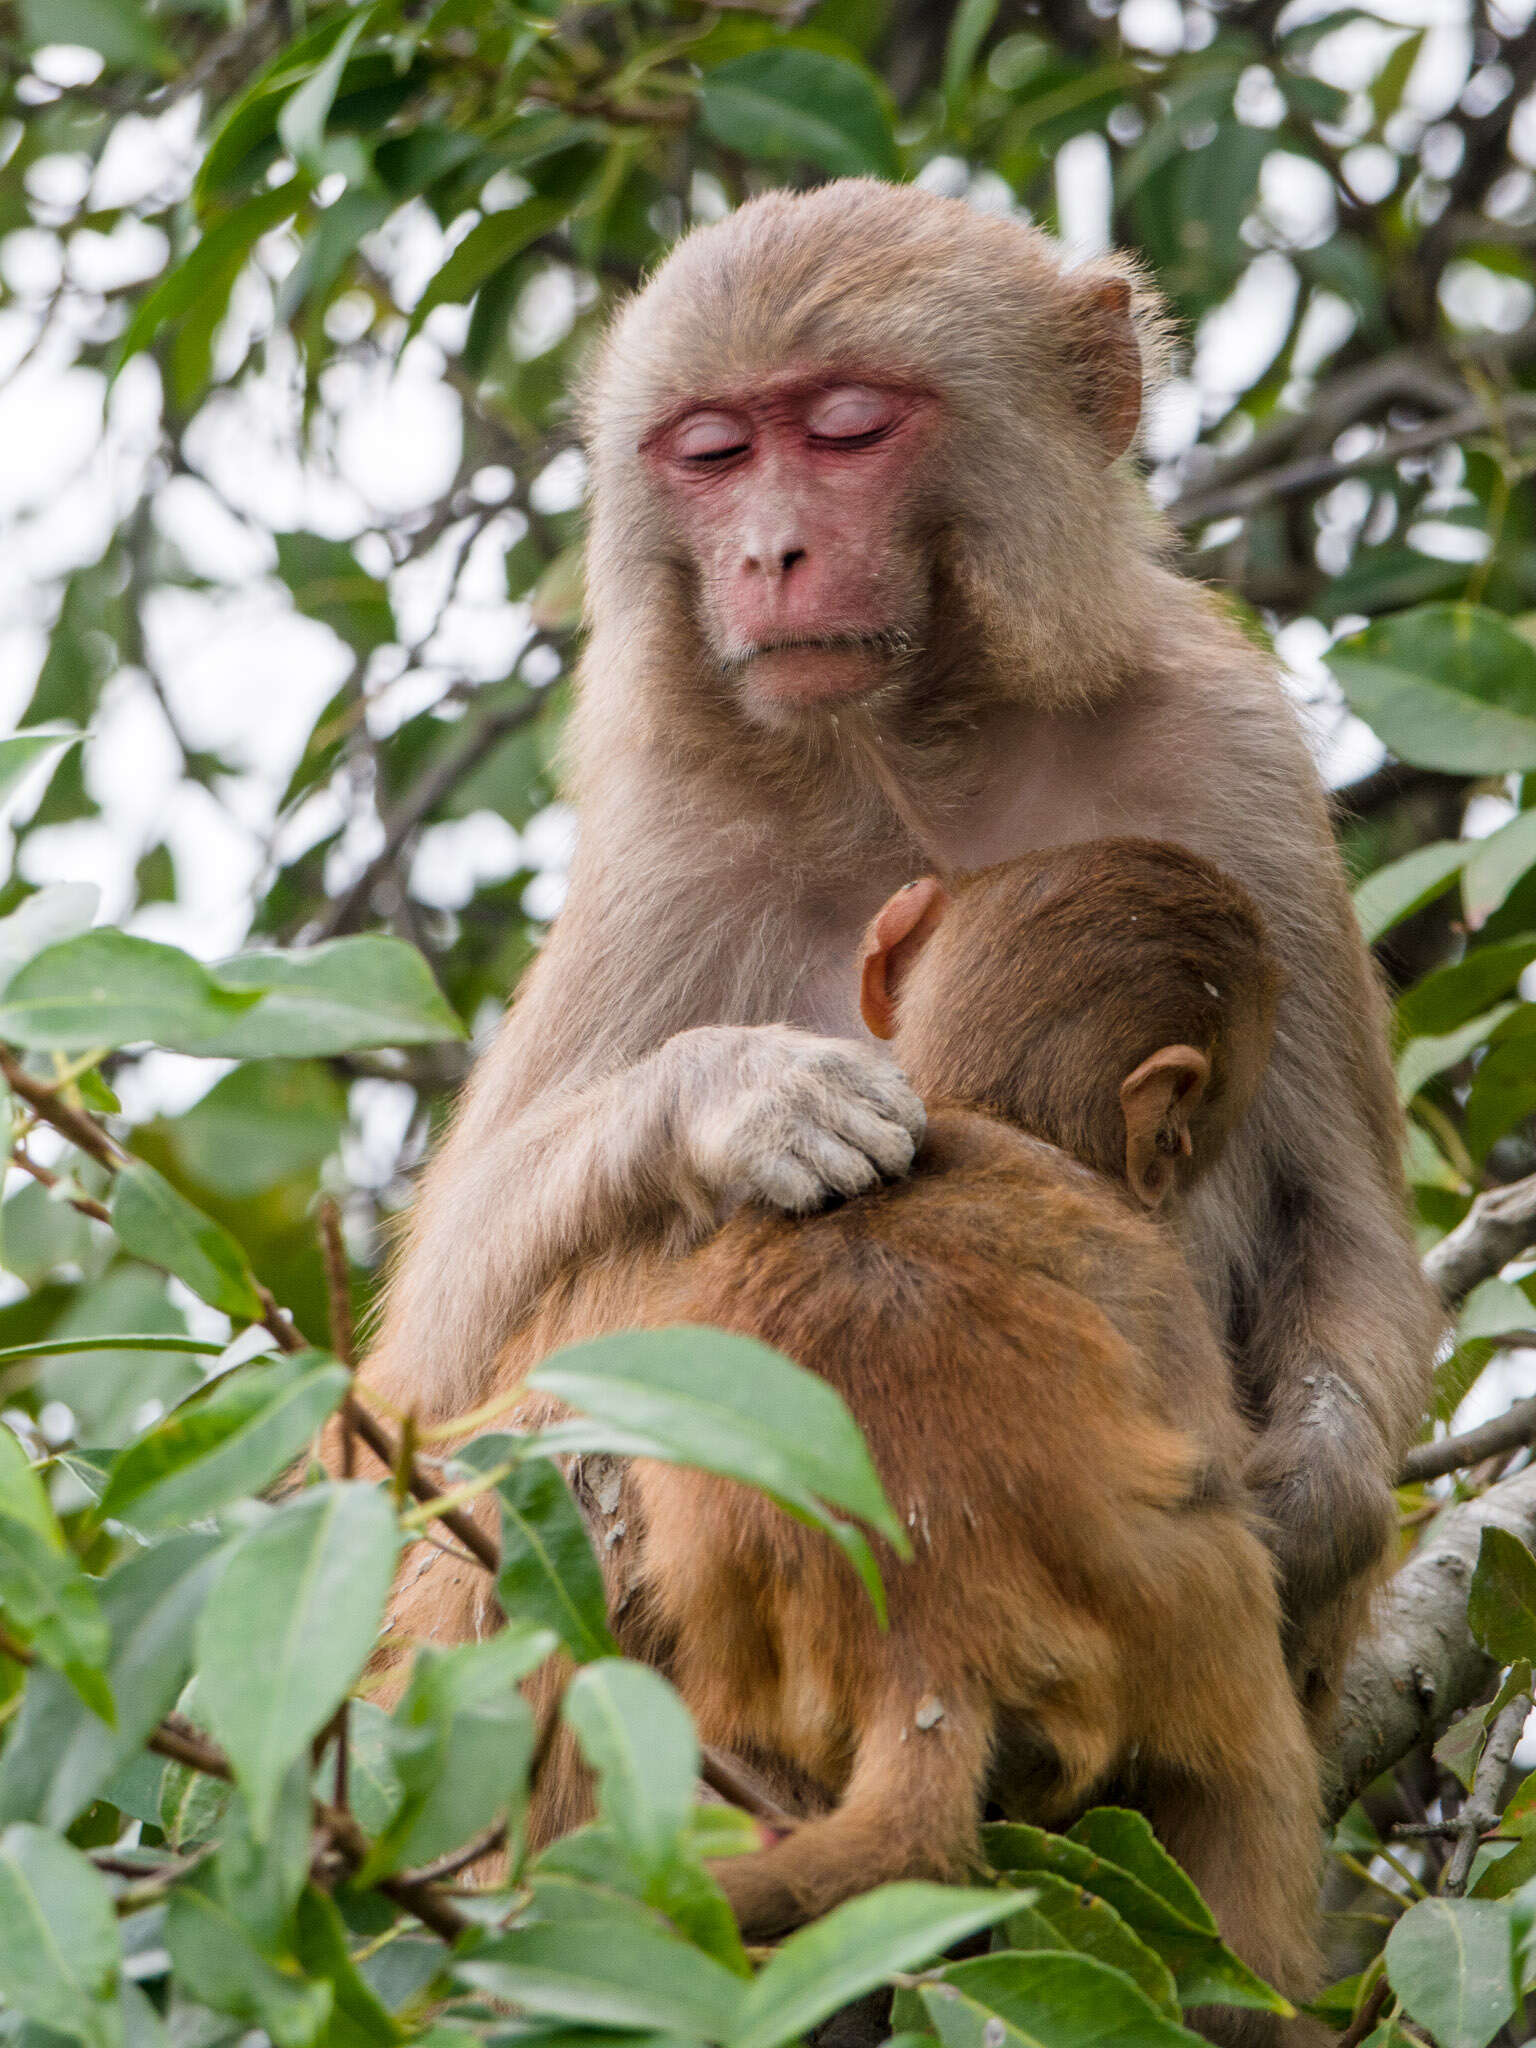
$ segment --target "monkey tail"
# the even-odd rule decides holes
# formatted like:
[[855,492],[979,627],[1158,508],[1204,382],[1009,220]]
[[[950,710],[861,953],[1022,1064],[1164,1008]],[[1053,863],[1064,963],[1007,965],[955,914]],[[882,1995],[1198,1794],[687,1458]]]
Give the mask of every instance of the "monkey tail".
[[747,1940],[769,1940],[880,1884],[903,1879],[955,1880],[977,1864],[978,1801],[992,1746],[992,1713],[970,1701],[902,1698],[875,1714],[863,1733],[844,1798],[832,1812],[797,1825],[766,1849],[711,1864]]

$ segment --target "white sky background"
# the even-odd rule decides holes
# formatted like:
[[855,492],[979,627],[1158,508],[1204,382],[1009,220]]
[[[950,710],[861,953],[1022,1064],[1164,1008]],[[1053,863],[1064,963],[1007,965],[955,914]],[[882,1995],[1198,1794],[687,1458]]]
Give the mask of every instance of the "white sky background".
[[[204,406],[185,449],[201,476],[158,480],[155,523],[213,590],[157,589],[146,622],[165,709],[140,670],[122,669],[106,687],[84,773],[102,816],[34,833],[20,854],[29,881],[88,880],[102,887],[102,917],[214,959],[242,943],[257,882],[274,850],[274,808],[318,712],[348,670],[350,655],[326,627],[297,615],[276,576],[271,531],[297,529],[352,540],[374,574],[390,570],[389,549],[373,528],[426,518],[461,463],[461,405],[443,377],[443,349],[462,338],[465,309],[439,307],[396,364],[388,332],[375,359],[343,358],[324,373],[317,447],[301,452],[297,363],[285,337],[271,345],[266,373],[217,392]],[[116,311],[97,294],[159,271],[167,253],[160,229],[126,217],[110,235],[78,231],[64,248],[46,226],[82,198],[90,171],[84,157],[53,155],[26,175],[44,225],[0,239],[0,271],[10,302],[0,309],[0,731],[13,726],[34,688],[64,573],[95,558],[143,490],[160,439],[158,374],[145,356],[132,361],[109,396],[97,371],[74,366],[76,340],[110,331]],[[1335,225],[1331,185],[1317,165],[1287,153],[1265,167],[1254,262],[1236,292],[1192,337],[1185,368],[1154,403],[1145,436],[1155,464],[1170,465],[1266,368],[1286,336],[1298,279],[1276,242],[1299,248],[1325,241]],[[513,510],[492,519],[471,549],[456,599],[438,619],[448,569],[467,529],[453,525],[432,553],[391,577],[399,629],[417,656],[376,655],[368,676],[371,725],[382,735],[465,678],[505,677],[530,631],[522,608],[506,602],[501,560],[522,526]],[[543,916],[558,907],[572,823],[557,806],[520,835],[491,812],[428,829],[415,860],[416,892],[448,910],[525,864],[541,870],[529,906]],[[1492,73],[1472,77],[1468,0],[1377,0],[1382,19],[1427,31],[1391,140],[1409,149],[1466,93],[1499,95]],[[157,119],[120,119],[89,195],[95,208],[156,204],[186,192],[197,163],[195,102]],[[1305,618],[1284,629],[1279,643],[1330,781],[1348,781],[1382,758],[1376,739],[1342,709],[1321,659],[1330,631]],[[1068,245],[1084,255],[1105,245],[1109,222],[1110,154],[1097,135],[1064,146],[1056,166],[1059,217]],[[1317,75],[1355,95],[1351,133],[1371,126],[1367,89],[1401,32],[1364,19],[1330,34],[1313,55]],[[408,306],[472,218],[445,234],[419,204],[368,245]],[[270,322],[271,292],[298,252],[282,230],[259,245],[264,276],[239,287],[214,358],[228,372]],[[1129,42],[1160,54],[1210,41],[1210,16],[1181,0],[1127,0],[1119,20]],[[1515,328],[1532,313],[1530,288],[1482,271],[1453,278],[1447,310],[1465,327]],[[157,1054],[126,1080],[134,1112],[187,1106],[221,1069]],[[553,345],[574,315],[570,277],[551,271],[519,309],[517,346],[530,357]],[[365,1122],[367,1180],[386,1181],[403,1129],[397,1091],[384,1084]],[[1305,377],[1348,330],[1349,312],[1336,300],[1315,311],[1298,353],[1291,403],[1306,404]],[[135,863],[162,839],[175,858],[178,900],[129,913]],[[1322,551],[1343,561],[1369,501],[1364,484],[1343,482],[1326,502]],[[321,790],[283,828],[279,849],[288,859],[337,826],[341,800]],[[183,779],[166,711],[190,746],[218,751],[237,769],[214,797]],[[343,889],[377,849],[377,823],[361,820],[331,856],[327,883]],[[1367,144],[1347,151],[1345,169],[1363,197],[1379,197],[1396,164],[1389,151]],[[1273,126],[1281,111],[1274,81],[1256,65],[1238,91],[1243,118]],[[58,47],[38,55],[38,75],[60,85],[95,75],[95,54]],[[564,457],[546,474],[537,496],[548,511],[577,502],[580,462]],[[1467,551],[1468,529],[1425,521],[1413,537],[1433,552]],[[509,474],[485,469],[473,479],[466,515],[505,500]],[[1536,182],[1529,169],[1506,181],[1502,211],[1536,206]],[[1536,106],[1528,104],[1514,134],[1517,159],[1536,166]],[[967,189],[981,207],[1013,205],[1003,181],[984,172]],[[965,166],[947,158],[928,166],[923,182],[965,191]],[[41,342],[40,325],[66,260],[73,289]],[[357,303],[343,299],[329,317],[337,341],[361,331]],[[1444,460],[1444,506],[1454,503],[1459,456]],[[1298,0],[1292,19],[1325,12],[1333,0]],[[1492,830],[1508,809],[1492,798],[1477,826]]]
[[[464,311],[440,308],[396,367],[343,360],[325,374],[322,446],[300,458],[296,367],[280,340],[269,371],[211,399],[189,439],[188,454],[216,488],[179,476],[156,491],[155,521],[215,591],[160,590],[150,606],[149,637],[171,712],[188,743],[223,753],[241,772],[221,786],[222,803],[182,781],[164,715],[141,674],[126,669],[109,684],[85,771],[102,818],[50,828],[30,840],[21,858],[28,880],[89,879],[103,886],[103,917],[125,915],[135,862],[162,837],[177,860],[178,900],[134,913],[130,926],[212,958],[239,945],[269,846],[275,803],[319,709],[346,672],[347,654],[326,628],[295,613],[275,576],[270,531],[294,528],[345,539],[434,505],[461,458],[459,402],[442,378],[442,344],[462,334]],[[57,598],[52,579],[95,556],[141,491],[158,435],[158,376],[144,357],[133,361],[110,396],[102,434],[102,377],[72,364],[73,336],[112,316],[92,293],[156,271],[165,256],[159,229],[126,220],[111,235],[75,234],[67,258],[79,294],[39,347],[39,315],[60,274],[61,242],[43,229],[16,231],[0,242],[0,272],[11,298],[0,319],[0,730],[15,722],[33,687]],[[1287,257],[1270,249],[1195,337],[1187,369],[1155,404],[1146,439],[1155,459],[1169,462],[1263,370],[1284,338],[1298,280]],[[528,630],[521,610],[505,602],[499,559],[521,524],[511,512],[476,543],[458,595],[416,664],[400,680],[376,657],[371,718],[382,734],[464,677],[505,676]],[[527,860],[551,870],[535,905],[552,910],[570,834],[558,819],[539,820],[525,847],[504,820],[485,814],[428,830],[416,861],[417,890],[449,909]],[[90,197],[101,208],[185,191],[196,164],[195,105],[186,102],[159,120],[121,120]],[[1471,40],[1464,0],[1390,0],[1381,13],[1428,32],[1411,80],[1403,139],[1447,112],[1467,84]],[[1330,636],[1313,621],[1298,621],[1281,638],[1301,698],[1319,708],[1320,751],[1330,780],[1348,780],[1380,759],[1378,743],[1354,720],[1341,717],[1319,657]],[[1109,201],[1109,152],[1091,135],[1061,150],[1056,179],[1064,237],[1084,253],[1105,244]],[[1299,245],[1325,240],[1334,222],[1328,181],[1318,168],[1292,155],[1271,159],[1261,197],[1266,223]],[[392,226],[378,254],[407,305],[452,245],[423,206]],[[1368,20],[1333,33],[1315,55],[1320,76],[1360,94],[1398,37]],[[1156,53],[1209,39],[1209,17],[1174,0],[1129,0],[1120,17],[1127,38]],[[413,643],[430,627],[459,532],[450,528],[435,554],[393,579],[400,630]],[[1528,289],[1478,272],[1481,298],[1453,309],[1472,325],[1515,326],[1530,313]],[[522,314],[528,355],[550,346],[572,314],[570,287],[557,273]],[[238,293],[218,355],[231,366],[269,319],[270,292],[252,280]],[[88,174],[85,159],[55,155],[32,168],[27,186],[44,208],[76,201]],[[336,800],[319,794],[283,834],[288,857],[336,824]],[[1274,83],[1256,66],[1239,97],[1246,116],[1263,126],[1279,117]],[[343,888],[376,848],[365,825],[334,856],[329,882]],[[61,82],[95,68],[90,52],[44,52],[39,69]],[[1330,504],[1342,537],[1359,523],[1364,485],[1342,484]],[[297,253],[292,236],[279,231],[260,250],[268,277],[279,279]],[[1388,153],[1367,146],[1351,154],[1350,173],[1368,193]],[[1303,373],[1340,334],[1323,311],[1299,357]],[[1010,204],[1001,181],[986,173],[970,187],[978,205]],[[551,485],[550,503],[571,503],[580,484],[569,463]],[[941,159],[924,182],[963,183],[963,166]],[[486,471],[476,494],[494,504],[507,478]],[[377,540],[362,549],[368,569],[389,567]],[[344,302],[331,316],[341,337],[353,310]],[[1466,542],[1466,530],[1448,527],[1439,544]],[[1520,139],[1536,162],[1536,131]]]
[[[424,518],[456,476],[462,455],[460,403],[443,378],[443,349],[462,338],[466,312],[440,307],[394,367],[389,335],[376,363],[344,360],[325,373],[319,447],[300,452],[298,368],[286,341],[272,346],[267,371],[205,404],[186,451],[202,476],[160,480],[153,501],[157,526],[214,589],[157,591],[146,626],[171,717],[189,745],[219,752],[238,770],[214,797],[184,780],[165,714],[142,671],[123,669],[107,684],[84,773],[102,816],[33,834],[21,855],[29,881],[86,880],[102,887],[102,917],[215,959],[243,942],[257,882],[274,851],[274,809],[318,712],[349,669],[350,654],[326,628],[297,614],[276,576],[271,531],[298,529],[348,541],[383,524]],[[75,291],[41,343],[38,330],[65,256],[45,227],[0,239],[0,540],[0,732],[14,726],[35,685],[64,573],[94,560],[143,491],[159,440],[159,380],[147,357],[132,362],[107,400],[99,373],[73,366],[74,343],[114,317],[98,293],[158,272],[167,254],[159,228],[125,219],[110,235],[76,233],[66,256]],[[1257,258],[1231,300],[1201,324],[1179,375],[1152,407],[1145,442],[1156,465],[1171,465],[1265,369],[1286,337],[1298,279],[1276,241],[1302,248],[1325,240],[1335,224],[1331,186],[1317,166],[1287,154],[1265,168]],[[491,521],[471,549],[456,598],[439,619],[446,576],[465,529],[451,526],[434,552],[391,578],[397,622],[417,658],[374,657],[369,722],[383,735],[463,679],[507,676],[530,630],[523,609],[506,602],[501,560],[522,526],[511,511]],[[520,834],[489,812],[427,830],[415,860],[415,891],[448,910],[525,864],[541,870],[528,906],[541,916],[558,908],[573,826],[557,806]],[[1497,85],[1472,79],[1468,0],[1373,0],[1382,19],[1427,31],[1392,142],[1410,149],[1462,97]],[[197,164],[195,102],[157,119],[120,119],[90,195],[98,208],[184,195]],[[1380,744],[1343,709],[1321,659],[1331,631],[1305,618],[1284,629],[1278,643],[1331,783],[1349,781],[1381,760]],[[1083,255],[1106,246],[1112,172],[1103,140],[1085,135],[1062,148],[1055,169],[1064,239]],[[395,1176],[411,1106],[410,1091],[388,1082],[358,1083],[346,1165],[354,1183],[383,1189]],[[446,237],[419,204],[368,245],[408,306],[470,221]],[[1317,75],[1355,95],[1355,133],[1370,126],[1365,91],[1399,36],[1363,20],[1330,34],[1313,56]],[[122,1079],[131,1114],[186,1108],[226,1066],[155,1053]],[[260,245],[267,282],[248,280],[237,293],[215,360],[230,369],[270,319],[271,291],[298,251],[282,231]],[[1452,272],[1447,309],[1459,325],[1510,330],[1531,316],[1533,294],[1515,281]],[[1119,20],[1129,42],[1160,54],[1209,41],[1209,15],[1178,0],[1127,0]],[[575,311],[570,279],[554,272],[520,309],[518,346],[530,357],[555,343]],[[1466,1428],[1536,1387],[1536,1352],[1510,1353],[1484,1376],[1457,1420]],[[31,169],[29,193],[57,219],[83,195],[86,159],[59,155]],[[1365,485],[1345,481],[1327,500],[1322,554],[1343,561],[1369,504]],[[135,863],[163,839],[175,858],[178,900],[129,913]],[[336,827],[343,806],[322,790],[284,827],[280,849],[288,859]],[[1303,380],[1347,332],[1349,312],[1337,301],[1316,312],[1296,359]],[[342,890],[377,850],[378,827],[356,823],[330,861],[328,885]],[[1395,159],[1369,144],[1346,154],[1346,171],[1364,199],[1382,196]],[[1256,66],[1238,95],[1244,117],[1263,127],[1280,118],[1275,83]],[[38,73],[61,84],[95,75],[95,54],[61,48],[39,54]],[[580,496],[580,466],[565,458],[544,479],[542,509],[559,510]],[[504,501],[511,478],[493,469],[474,477],[467,514]],[[1420,525],[1417,545],[1466,558],[1467,528]],[[1524,216],[1536,203],[1530,169],[1507,179],[1500,208]],[[1513,136],[1517,160],[1536,167],[1536,106],[1528,105]],[[974,204],[1010,208],[1003,181],[987,172],[968,185]],[[965,165],[940,159],[922,181],[966,191]],[[343,299],[330,318],[337,341],[358,333],[356,308]],[[389,549],[375,534],[359,551],[370,572],[389,572]],[[1483,798],[1471,829],[1493,830],[1510,806]],[[1450,452],[1442,470],[1444,510],[1453,505],[1460,458]],[[1300,0],[1292,18],[1327,12],[1334,0]],[[1521,1761],[1536,1765],[1536,1736],[1527,1732]]]

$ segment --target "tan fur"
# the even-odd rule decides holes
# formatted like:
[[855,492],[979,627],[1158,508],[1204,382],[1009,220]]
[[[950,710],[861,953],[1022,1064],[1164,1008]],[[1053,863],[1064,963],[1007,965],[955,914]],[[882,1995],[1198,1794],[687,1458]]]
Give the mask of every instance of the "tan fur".
[[[1388,1482],[1421,1417],[1436,1318],[1404,1225],[1399,1128],[1378,991],[1354,925],[1316,773],[1272,666],[1201,591],[1166,567],[1164,537],[1129,466],[1110,464],[1131,373],[1157,374],[1157,311],[1143,288],[1116,326],[1117,258],[1068,273],[1047,237],[916,190],[858,182],[763,198],[687,238],[616,323],[584,404],[592,475],[588,645],[581,669],[571,779],[582,826],[567,905],[424,1181],[389,1293],[370,1381],[396,1405],[443,1417],[483,1396],[498,1352],[562,1262],[614,1245],[696,1240],[747,1193],[790,1206],[873,1183],[921,1130],[918,1107],[860,1029],[845,964],[865,921],[895,886],[927,868],[952,873],[1035,847],[1128,831],[1184,841],[1239,877],[1260,902],[1288,977],[1276,1053],[1255,1115],[1188,1209],[1186,1243],[1260,1434],[1252,1470],[1277,1532],[1293,1658],[1321,1710],[1394,1529]],[[882,544],[912,566],[901,626],[911,643],[864,699],[771,713],[742,690],[715,644],[683,515],[640,447],[679,406],[757,391],[786,370],[920,385],[941,411],[900,504],[882,511]],[[757,1100],[739,1143],[710,1149],[705,1139],[744,1080]],[[832,1078],[783,1024],[854,1042]]]
[[[935,1100],[912,1177],[798,1222],[747,1210],[687,1258],[630,1251],[568,1271],[502,1362],[507,1387],[555,1343],[635,1323],[706,1322],[767,1340],[838,1388],[858,1419],[916,1555],[880,1558],[891,1605],[886,1633],[840,1552],[756,1495],[694,1471],[639,1462],[630,1470],[602,1552],[614,1624],[626,1649],[669,1671],[706,1741],[746,1759],[809,1819],[773,1846],[716,1868],[747,1935],[768,1938],[885,1879],[966,1875],[984,1795],[1018,1818],[1061,1824],[1098,1795],[1135,1799],[1198,1882],[1237,1951],[1298,1998],[1315,1983],[1312,1919],[1320,1844],[1316,1763],[1283,1662],[1275,1581],[1242,1480],[1251,1437],[1232,1400],[1227,1366],[1175,1245],[1118,1184],[1126,1148],[1117,1087],[1162,1044],[1198,1047],[1209,1078],[1169,1127],[1181,1188],[1208,1172],[1251,1104],[1272,1031],[1277,985],[1258,919],[1240,890],[1179,849],[1120,840],[1028,858],[959,881],[944,916],[900,963],[897,1054],[914,1079],[963,1103]],[[567,1739],[543,1778],[530,1832],[543,1841],[587,1817],[591,1787]],[[1215,2011],[1202,2018],[1216,2040],[1266,2041],[1274,2023]],[[416,1581],[396,1598],[397,1626],[446,1619]],[[552,1411],[534,1395],[517,1418],[534,1427]],[[557,1674],[546,1672],[537,1691],[549,1712]],[[454,1626],[475,1632],[462,1588]]]

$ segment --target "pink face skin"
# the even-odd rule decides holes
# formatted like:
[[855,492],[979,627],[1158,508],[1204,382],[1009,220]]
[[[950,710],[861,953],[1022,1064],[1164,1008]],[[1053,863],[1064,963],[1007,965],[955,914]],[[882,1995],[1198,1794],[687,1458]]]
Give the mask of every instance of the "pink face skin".
[[886,678],[891,645],[919,625],[926,594],[921,557],[909,529],[918,459],[938,420],[938,402],[927,393],[881,381],[821,376],[786,380],[718,403],[699,403],[677,414],[647,439],[644,451],[654,477],[668,494],[700,575],[705,628],[716,656],[743,675],[750,695],[773,707],[858,695]]

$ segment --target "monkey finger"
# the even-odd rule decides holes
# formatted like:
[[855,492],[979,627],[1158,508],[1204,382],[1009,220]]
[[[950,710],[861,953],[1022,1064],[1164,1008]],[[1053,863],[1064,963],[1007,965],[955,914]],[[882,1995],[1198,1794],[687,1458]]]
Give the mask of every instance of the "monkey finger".
[[838,1079],[848,1085],[850,1096],[874,1107],[880,1115],[903,1126],[915,1141],[921,1140],[926,1124],[926,1111],[922,1101],[896,1066],[884,1058],[874,1056],[864,1059],[847,1059],[838,1069]]
[[880,1176],[879,1167],[865,1152],[830,1132],[811,1128],[797,1134],[796,1149],[806,1161],[828,1194],[846,1196],[858,1194],[876,1183]]
[[890,1113],[873,1109],[862,1100],[839,1104],[830,1120],[833,1134],[858,1150],[888,1179],[901,1178],[909,1170],[924,1128],[925,1118],[921,1116],[916,1131],[904,1120],[898,1120]]
[[728,1206],[735,1206],[737,1202],[758,1203],[786,1214],[809,1214],[825,1206],[828,1196],[826,1184],[811,1166],[788,1151],[765,1151],[753,1160],[734,1189]]

